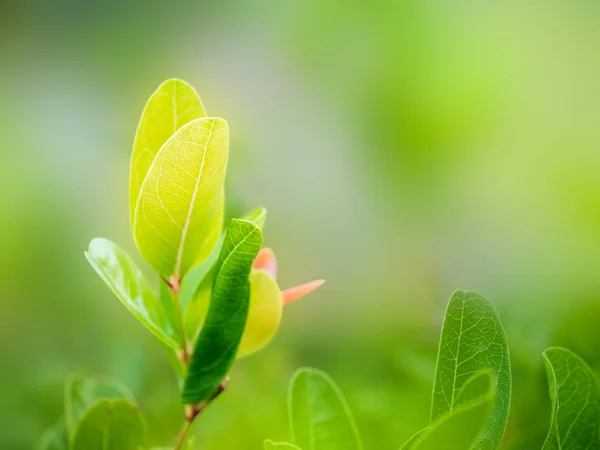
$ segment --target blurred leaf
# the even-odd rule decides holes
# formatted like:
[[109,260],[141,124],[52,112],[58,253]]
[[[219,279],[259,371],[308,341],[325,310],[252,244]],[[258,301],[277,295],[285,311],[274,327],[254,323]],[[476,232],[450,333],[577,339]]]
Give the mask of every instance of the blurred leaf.
[[276,443],[270,440],[266,440],[264,443],[264,450],[275,450],[279,449],[286,450],[300,450],[299,448],[291,444],[287,443]]
[[252,270],[249,278],[250,284],[250,304],[248,318],[240,346],[238,350],[237,357],[246,356],[259,350],[267,344],[275,334],[279,326],[281,320],[283,307],[282,296],[280,289],[275,279],[267,272],[263,270]]
[[87,409],[101,399],[111,399],[120,398],[125,399],[135,404],[135,400],[127,387],[117,380],[107,377],[87,377],[79,375],[72,375],[67,381],[65,385],[65,421],[67,425],[69,433],[72,433],[76,425]]
[[61,419],[58,423],[44,433],[41,438],[38,446],[38,450],[69,450],[69,433],[68,433],[65,420]]
[[492,373],[484,372],[472,376],[465,384],[468,395],[453,411],[437,419],[426,429],[419,432],[403,446],[401,450],[468,450],[472,448],[481,448],[481,444],[473,445],[477,440],[488,419],[494,402],[496,381]]
[[293,442],[306,450],[359,450],[363,448],[353,417],[344,397],[339,388],[331,378],[324,372],[310,368],[298,369],[292,378],[289,394],[288,403]]
[[136,243],[142,255],[153,268],[166,278],[174,277],[180,279],[192,268],[201,263],[211,252],[221,232],[223,216],[223,187],[228,156],[229,134],[226,121],[219,118],[201,118],[186,124],[170,137],[160,149],[143,182],[134,212],[133,231]]
[[216,269],[210,304],[205,323],[196,342],[182,394],[182,402],[186,404],[195,404],[206,400],[214,393],[229,371],[234,361],[244,330],[248,315],[250,291],[248,279],[253,261],[262,245],[262,234],[259,228],[251,222],[233,219],[228,228]]
[[138,450],[146,447],[146,425],[138,408],[125,400],[100,400],[90,408],[80,420],[74,432],[71,450]]
[[172,302],[161,302],[156,296],[149,284],[128,254],[113,242],[102,238],[94,238],[90,243],[88,250],[85,254],[89,262],[99,275],[118,298],[134,315],[138,320],[167,345],[175,349],[181,348],[181,343],[175,319],[175,314]]
[[195,447],[195,436],[190,436],[192,437],[187,438],[182,447],[182,450],[193,450]]
[[500,320],[490,303],[479,294],[459,290],[454,293],[448,304],[439,347],[434,387],[431,417],[432,423],[455,410],[461,403],[461,392],[470,375],[485,370],[490,370],[497,375],[495,392],[496,396],[491,414],[476,444],[477,448],[483,450],[496,448],[501,440],[505,430],[510,408],[511,382],[510,364],[505,334]]
[[550,430],[542,450],[576,449],[600,449],[600,390],[594,373],[580,357],[567,349],[556,347],[547,349],[543,354],[546,366],[549,386],[549,392],[552,402],[552,416]]
[[146,104],[141,117],[136,134],[131,158],[129,191],[130,201],[130,218],[133,225],[135,207],[143,181],[159,150],[162,146],[180,127],[193,120],[207,116],[197,92],[187,83],[181,80],[171,79],[163,82],[151,96]]

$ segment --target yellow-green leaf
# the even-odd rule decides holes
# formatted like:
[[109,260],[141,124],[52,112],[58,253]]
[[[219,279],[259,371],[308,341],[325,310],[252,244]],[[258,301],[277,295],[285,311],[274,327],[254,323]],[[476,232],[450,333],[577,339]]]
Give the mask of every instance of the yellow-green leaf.
[[179,279],[209,255],[221,232],[223,216],[223,188],[228,157],[229,133],[226,121],[219,118],[201,118],[186,124],[165,142],[156,156],[144,179],[134,212],[133,231],[136,243],[142,255],[153,268],[166,278],[174,277]]
[[130,217],[133,224],[134,211],[142,183],[160,148],[177,130],[190,121],[206,116],[205,110],[197,93],[189,84],[181,80],[172,79],[164,81],[151,96],[144,109],[140,119],[134,142],[130,170]]
[[240,346],[238,350],[237,357],[241,357],[256,352],[266,345],[275,334],[279,326],[282,314],[283,304],[279,287],[275,279],[267,272],[263,270],[253,270],[249,276],[251,290],[249,315]]

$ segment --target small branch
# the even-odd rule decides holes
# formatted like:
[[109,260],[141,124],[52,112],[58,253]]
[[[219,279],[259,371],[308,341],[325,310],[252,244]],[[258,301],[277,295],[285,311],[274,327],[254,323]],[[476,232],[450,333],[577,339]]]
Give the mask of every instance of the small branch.
[[161,276],[161,277],[167,284],[172,292],[173,299],[177,320],[177,326],[181,343],[181,349],[177,352],[177,356],[186,368],[189,362],[190,356],[190,352],[188,351],[184,328],[183,317],[183,313],[180,300],[180,288],[181,280],[178,278],[173,276],[168,280]]
[[185,440],[185,437],[192,423],[186,420],[183,425],[174,443],[174,450],[180,450]]

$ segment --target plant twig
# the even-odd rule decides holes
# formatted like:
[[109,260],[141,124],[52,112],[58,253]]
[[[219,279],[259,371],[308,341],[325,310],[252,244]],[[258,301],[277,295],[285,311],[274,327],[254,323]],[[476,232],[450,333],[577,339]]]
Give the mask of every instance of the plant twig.
[[178,353],[179,358],[186,368],[190,358],[187,346],[184,328],[183,317],[183,312],[181,307],[180,294],[180,286],[181,280],[175,277],[171,277],[168,281],[164,278],[163,279],[168,285],[173,295],[173,299],[177,320],[177,326],[181,343],[181,348]]
[[183,425],[174,443],[174,450],[180,450],[185,440],[186,435],[192,423],[186,420]]
[[227,376],[219,385],[212,396],[204,402],[197,405],[185,405],[185,415],[186,413],[185,421],[174,443],[174,450],[180,450],[185,440],[186,435],[197,416],[217,398],[226,388],[229,381],[229,376]]

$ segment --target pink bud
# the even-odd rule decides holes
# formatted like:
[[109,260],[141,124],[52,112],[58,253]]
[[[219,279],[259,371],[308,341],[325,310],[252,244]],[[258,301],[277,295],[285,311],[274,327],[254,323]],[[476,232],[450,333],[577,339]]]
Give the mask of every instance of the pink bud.
[[273,278],[277,278],[278,268],[277,260],[273,251],[269,248],[262,248],[257,255],[253,263],[253,269],[261,269],[267,271]]
[[287,304],[296,300],[300,299],[324,284],[326,280],[316,280],[304,284],[287,289],[282,291],[282,295],[283,303]]

